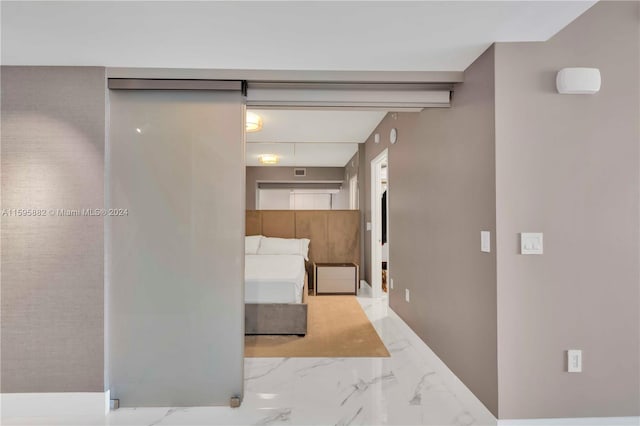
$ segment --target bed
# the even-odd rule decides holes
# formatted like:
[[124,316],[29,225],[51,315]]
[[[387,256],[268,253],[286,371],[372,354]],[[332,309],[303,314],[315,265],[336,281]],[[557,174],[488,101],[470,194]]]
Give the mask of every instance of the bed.
[[308,251],[309,239],[286,239],[252,236],[246,238],[245,247],[245,334],[251,335],[260,334],[291,334],[303,336],[307,331],[307,308],[306,299],[308,284],[305,261]]
[[300,255],[285,255],[245,254],[245,303],[302,303],[303,289],[305,285],[305,278],[306,274],[304,257]]

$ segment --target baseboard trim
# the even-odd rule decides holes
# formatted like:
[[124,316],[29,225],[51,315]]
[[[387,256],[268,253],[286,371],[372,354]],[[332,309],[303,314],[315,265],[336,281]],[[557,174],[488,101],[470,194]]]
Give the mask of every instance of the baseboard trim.
[[70,415],[75,416],[82,415],[99,417],[108,414],[110,406],[110,390],[104,392],[71,392],[49,393],[0,393],[0,414],[2,418],[21,417],[36,417],[65,416]]
[[640,424],[640,416],[634,417],[596,417],[574,418],[553,418],[531,419],[500,419],[497,423],[498,426],[535,426],[539,425],[550,426],[628,426],[635,426]]

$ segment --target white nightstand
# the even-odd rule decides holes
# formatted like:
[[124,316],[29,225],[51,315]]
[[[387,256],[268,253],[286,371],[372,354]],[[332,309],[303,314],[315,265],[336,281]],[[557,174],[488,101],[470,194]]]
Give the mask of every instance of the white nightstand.
[[359,268],[357,264],[351,263],[314,263],[314,295],[328,294],[333,295],[341,295],[345,294],[352,295],[357,295],[357,285],[359,277]]

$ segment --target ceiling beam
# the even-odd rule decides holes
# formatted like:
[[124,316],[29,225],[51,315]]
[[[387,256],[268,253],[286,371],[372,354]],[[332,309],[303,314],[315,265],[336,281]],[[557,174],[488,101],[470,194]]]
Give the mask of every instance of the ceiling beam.
[[317,71],[295,70],[235,70],[213,69],[186,69],[164,68],[128,68],[112,67],[107,69],[107,78],[149,79],[199,79],[222,80],[247,80],[254,83],[269,82],[340,83],[440,83],[447,84],[464,82],[464,71]]

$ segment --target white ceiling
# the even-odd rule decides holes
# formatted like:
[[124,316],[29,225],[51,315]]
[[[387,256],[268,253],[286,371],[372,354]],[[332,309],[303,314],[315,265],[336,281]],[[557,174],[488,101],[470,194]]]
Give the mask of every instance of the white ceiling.
[[[397,71],[463,71],[494,41],[540,41],[548,39],[595,3],[591,1],[568,1],[263,1],[163,1],[141,2],[135,1],[1,2],[1,64],[6,65],[88,65],[117,67],[272,70]],[[381,111],[297,111],[259,110],[264,120],[264,130],[248,135],[247,165],[258,165],[258,154],[280,154],[282,166],[343,166],[384,116]]]
[[1,62],[7,65],[88,65],[122,67],[288,70],[462,71],[494,41],[539,41],[548,39],[591,6],[595,1],[375,1],[343,2],[339,1],[253,2],[244,1],[222,2],[137,1],[11,2],[1,1]]
[[279,158],[278,166],[323,167],[343,167],[356,152],[358,143],[364,143],[374,129],[386,115],[386,111],[318,110],[269,110],[249,109],[264,119],[262,131],[247,133],[247,166],[261,166],[259,159],[260,154],[276,154]]
[[259,161],[260,154],[277,154],[280,160],[277,166],[323,167],[343,167],[356,152],[358,148],[358,144],[354,143],[247,143],[246,148],[246,162],[247,166],[263,166]]
[[249,109],[263,118],[263,129],[258,132],[247,133],[247,142],[315,142],[322,143],[326,142],[341,143],[363,143],[375,128],[386,115],[386,111],[361,111],[339,110],[335,111],[317,110],[269,110]]

